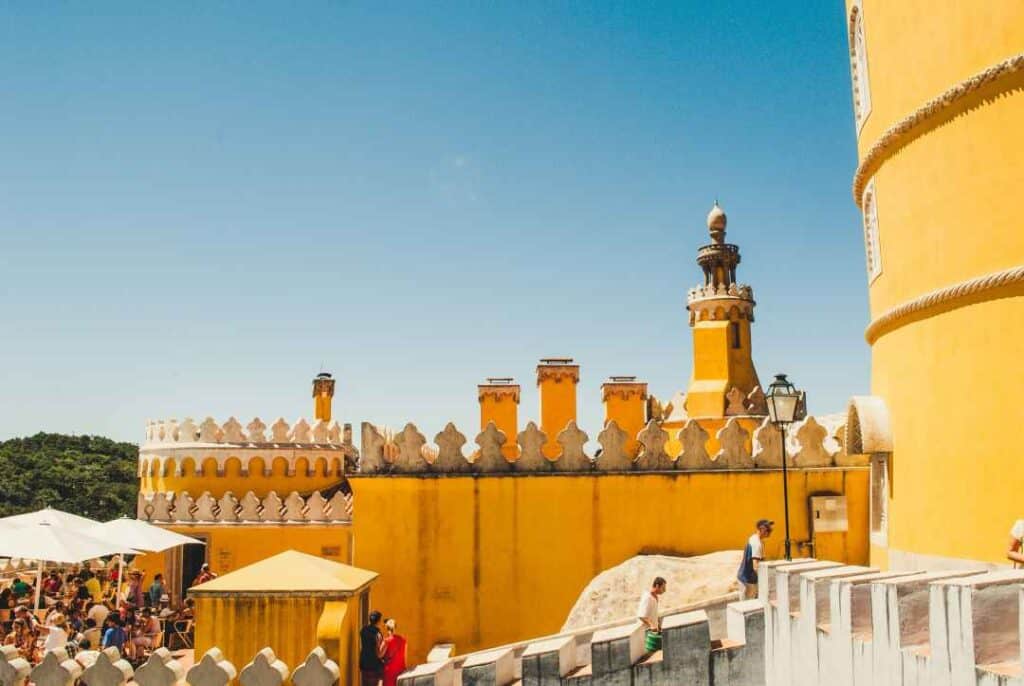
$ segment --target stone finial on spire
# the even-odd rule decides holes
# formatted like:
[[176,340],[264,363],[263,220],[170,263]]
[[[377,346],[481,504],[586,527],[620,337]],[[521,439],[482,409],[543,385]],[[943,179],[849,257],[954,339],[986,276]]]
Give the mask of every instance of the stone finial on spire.
[[724,239],[727,222],[727,216],[716,199],[712,208],[707,217],[707,224],[712,240],[716,243],[721,243]]

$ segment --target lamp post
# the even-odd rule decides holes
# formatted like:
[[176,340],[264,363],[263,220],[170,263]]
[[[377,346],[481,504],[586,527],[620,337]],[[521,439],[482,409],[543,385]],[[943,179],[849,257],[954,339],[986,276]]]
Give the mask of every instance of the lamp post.
[[785,374],[777,374],[774,381],[770,385],[766,397],[770,421],[779,429],[781,442],[784,506],[785,539],[784,544],[785,557],[787,561],[792,560],[791,549],[788,495],[788,481],[785,426],[796,420],[802,404],[803,393],[797,390],[787,379]]

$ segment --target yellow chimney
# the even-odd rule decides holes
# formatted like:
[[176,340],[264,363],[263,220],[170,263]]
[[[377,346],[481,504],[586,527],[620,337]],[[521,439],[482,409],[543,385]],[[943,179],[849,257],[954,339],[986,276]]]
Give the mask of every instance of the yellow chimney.
[[543,448],[544,455],[549,459],[555,459],[560,453],[560,447],[556,441],[557,436],[570,421],[575,421],[577,417],[577,408],[576,389],[579,379],[579,366],[570,358],[543,358],[536,369],[540,400],[540,429],[546,433],[548,439]]
[[517,455],[518,407],[520,400],[520,386],[511,378],[504,377],[500,378],[487,378],[485,383],[478,385],[478,397],[480,408],[480,427],[482,431],[492,420],[497,428],[505,434],[506,438],[502,451],[507,459],[515,459]]
[[626,431],[628,436],[626,449],[632,456],[637,454],[638,443],[636,437],[646,424],[646,408],[648,396],[647,383],[638,381],[635,376],[612,376],[602,386],[602,399],[605,410],[604,425],[614,420],[620,428]]
[[332,415],[332,401],[335,389],[335,381],[330,373],[322,372],[315,377],[312,384],[312,395],[314,399],[314,415],[315,419],[330,422]]

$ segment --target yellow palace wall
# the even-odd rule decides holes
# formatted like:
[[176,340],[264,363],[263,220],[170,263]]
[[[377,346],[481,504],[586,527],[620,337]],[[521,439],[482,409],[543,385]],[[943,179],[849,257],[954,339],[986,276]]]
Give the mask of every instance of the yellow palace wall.
[[[371,605],[396,619],[410,642],[410,660],[423,661],[431,645],[451,641],[461,653],[559,630],[579,593],[595,575],[639,553],[698,554],[742,547],[759,517],[772,517],[779,525],[766,550],[770,557],[782,557],[782,487],[780,471],[760,470],[712,473],[494,476],[469,477],[351,476],[359,511],[354,521],[356,566],[381,573],[373,591]],[[808,496],[812,494],[848,494],[849,533],[818,535],[818,556],[864,564],[868,556],[868,472],[866,468],[798,470],[790,474],[790,502],[793,541],[808,540]]]
[[[872,548],[872,561],[899,567],[960,561],[1004,562],[1007,533],[1015,519],[1024,517],[1021,501],[1024,480],[1017,434],[1024,412],[1018,398],[1024,379],[1024,286],[1018,283],[959,301],[955,299],[872,333],[872,393],[885,399],[891,416],[893,444],[887,542]],[[865,169],[864,182],[874,181],[881,273],[869,287],[871,319],[933,291],[1024,264],[1024,70],[1016,70],[927,113],[908,135],[891,140]],[[1024,52],[1024,4],[1016,0],[990,0],[981,12],[973,3],[866,0],[857,4],[863,17],[872,108],[859,136],[858,149],[862,160],[888,130],[930,100],[980,72]]]

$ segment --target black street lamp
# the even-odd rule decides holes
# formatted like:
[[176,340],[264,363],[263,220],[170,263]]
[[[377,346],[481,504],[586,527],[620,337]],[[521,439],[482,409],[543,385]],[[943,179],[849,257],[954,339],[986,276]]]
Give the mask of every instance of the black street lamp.
[[796,389],[787,379],[785,374],[776,374],[775,380],[771,383],[766,397],[770,421],[779,429],[781,441],[784,505],[785,540],[784,545],[786,561],[792,560],[791,549],[788,495],[788,480],[786,446],[786,425],[796,420],[803,404],[804,394]]

